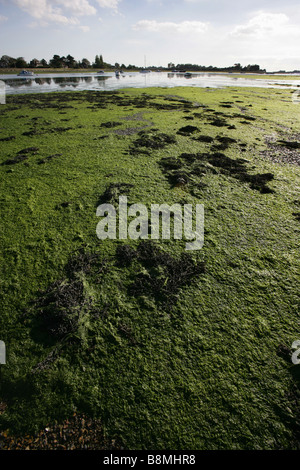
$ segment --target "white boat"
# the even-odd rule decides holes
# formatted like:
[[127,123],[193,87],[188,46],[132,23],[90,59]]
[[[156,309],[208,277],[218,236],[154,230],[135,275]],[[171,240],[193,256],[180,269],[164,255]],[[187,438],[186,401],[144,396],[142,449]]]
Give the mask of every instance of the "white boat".
[[31,76],[35,76],[35,74],[33,72],[25,70],[22,70],[18,75],[18,76],[22,76],[26,77]]

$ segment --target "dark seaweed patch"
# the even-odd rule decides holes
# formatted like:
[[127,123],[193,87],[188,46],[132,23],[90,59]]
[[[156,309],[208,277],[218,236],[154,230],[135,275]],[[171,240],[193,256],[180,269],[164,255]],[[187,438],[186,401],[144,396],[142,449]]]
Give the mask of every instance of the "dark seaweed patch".
[[96,275],[99,283],[99,276],[103,275],[107,270],[107,264],[98,254],[89,250],[84,247],[82,247],[71,255],[64,269],[66,276],[64,279],[53,282],[49,286],[45,291],[39,293],[37,297],[32,303],[32,307],[35,317],[35,323],[39,329],[43,331],[55,340],[62,340],[67,336],[71,335],[77,331],[81,317],[92,309],[92,299],[86,292],[83,281],[78,276],[79,273],[87,275]]
[[58,153],[56,154],[51,155],[39,160],[37,163],[40,164],[44,164],[49,161],[53,159],[54,158],[62,156],[63,155]]
[[231,144],[238,142],[235,140],[237,139],[230,138],[232,137],[224,136],[217,136],[217,140],[222,143]]
[[294,212],[293,215],[296,219],[296,220],[300,222],[300,212]]
[[118,126],[122,124],[123,123],[119,122],[109,121],[110,122],[103,123],[99,126],[102,128],[113,128]]
[[133,185],[128,183],[111,183],[106,189],[102,196],[100,198],[97,205],[106,203],[113,204],[118,204],[119,202],[119,197],[122,195],[128,195]]
[[81,309],[87,304],[87,300],[84,294],[84,289],[83,282],[79,280],[74,280],[70,282],[56,281],[51,284],[48,288],[35,302],[35,309],[38,316],[42,321],[42,328],[49,334],[57,339],[61,339],[67,335],[76,331],[79,323]]
[[216,167],[221,169],[223,173],[228,174],[228,175],[240,180],[240,181],[250,183],[251,189],[255,189],[263,193],[270,193],[274,191],[265,185],[274,179],[274,175],[272,173],[258,174],[253,175],[248,173],[245,164],[245,160],[239,159],[234,160],[221,153],[216,152],[208,155],[207,159],[209,163]]
[[28,155],[19,154],[13,158],[9,159],[2,163],[2,165],[11,165],[19,163],[28,159]]
[[178,169],[182,167],[182,163],[178,158],[172,157],[166,157],[162,159],[161,158],[160,163],[165,169],[170,170],[174,170]]
[[210,125],[217,127],[227,127],[228,125],[228,124],[225,119],[217,118],[212,118],[210,122]]
[[189,183],[190,181],[190,177],[188,173],[183,171],[176,171],[172,173],[169,178],[172,185],[177,186],[183,186]]
[[248,116],[244,114],[240,114],[236,113],[232,115],[232,117],[237,118],[242,118],[246,121],[256,121],[256,118],[252,116]]
[[102,140],[109,137],[109,135],[101,135],[103,136],[96,137],[92,140]]
[[19,154],[35,153],[39,151],[39,148],[35,147],[29,147],[24,149],[23,149],[18,152],[18,154]]
[[214,141],[214,138],[210,136],[204,135],[199,135],[201,136],[193,137],[193,140],[200,141],[198,142],[210,143]]
[[52,132],[56,132],[60,133],[65,132],[69,130],[71,130],[74,128],[70,127],[57,127],[55,128],[54,128],[50,131]]
[[0,138],[0,142],[3,142],[15,140],[17,138],[14,136],[8,136],[10,137]]
[[130,148],[130,155],[134,155],[138,153],[145,153],[149,154],[148,150],[142,150],[143,147],[147,149],[152,149],[154,150],[163,148],[168,145],[176,143],[175,136],[170,135],[163,133],[157,133],[150,131],[149,132],[145,131],[142,131],[138,134],[139,136],[132,144]]
[[133,260],[137,258],[137,254],[135,248],[134,250],[131,246],[124,244],[117,246],[116,252],[117,262],[116,264],[121,267],[130,266],[133,261]]
[[156,244],[151,241],[144,241],[139,244],[134,254],[132,247],[128,252],[127,249],[118,250],[117,255],[123,257],[125,252],[129,253],[129,257],[127,257],[127,266],[134,262],[143,267],[143,271],[137,272],[137,267],[135,266],[132,283],[128,287],[129,294],[136,297],[147,296],[155,300],[161,307],[171,309],[176,303],[178,299],[178,295],[181,288],[190,283],[192,280],[205,272],[205,266],[203,262],[198,263],[193,260],[192,256],[186,253],[182,254],[180,258],[175,258],[169,254],[161,250]]
[[242,182],[249,183],[251,188],[259,191],[264,194],[273,192],[273,190],[267,186],[267,183],[273,180],[275,176],[271,173],[257,174],[249,174],[246,166],[247,160],[241,159],[231,159],[221,152],[213,152],[209,153],[181,154],[180,158],[176,159],[162,159],[160,163],[167,175],[169,180],[172,185],[185,185],[189,183],[191,192],[197,187],[198,189],[206,186],[196,179],[200,178],[208,173],[215,173],[214,168],[224,175],[233,177]]
[[217,139],[219,143],[219,144],[214,145],[212,148],[212,150],[224,150],[228,149],[230,145],[237,142],[235,139],[225,136],[217,136],[216,140]]
[[31,129],[33,130],[23,132],[22,135],[25,136],[30,137],[41,134],[41,131],[40,131],[36,129]]
[[39,150],[39,148],[35,147],[29,147],[21,150],[18,153],[15,157],[7,160],[2,164],[5,165],[11,165],[19,163],[26,160],[29,156],[29,154],[35,155]]
[[188,162],[191,163],[193,163],[197,158],[199,154],[187,153],[183,153],[178,157],[182,159],[183,159]]
[[188,125],[181,128],[177,131],[177,134],[187,136],[193,134],[195,132],[199,131],[198,127],[189,125]]
[[285,147],[289,149],[299,149],[300,147],[300,142],[292,141],[278,140],[277,143],[278,144]]
[[65,267],[65,272],[69,279],[75,279],[78,273],[91,274],[91,273],[96,274],[98,278],[100,274],[105,272],[107,267],[107,263],[99,255],[99,253],[88,250],[84,247],[80,247],[78,250],[71,255]]

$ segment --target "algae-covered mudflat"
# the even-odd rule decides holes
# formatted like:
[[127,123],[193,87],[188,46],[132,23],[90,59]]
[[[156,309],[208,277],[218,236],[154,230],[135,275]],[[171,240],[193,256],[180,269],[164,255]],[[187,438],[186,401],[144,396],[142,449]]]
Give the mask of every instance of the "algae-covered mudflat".
[[[2,366],[0,401],[0,448],[69,448],[210,450],[215,449],[299,449],[300,430],[299,366],[291,362],[292,343],[299,338],[299,236],[300,205],[299,190],[300,107],[292,100],[293,90],[236,88],[210,89],[184,87],[168,89],[129,89],[116,92],[74,92],[9,96],[5,105],[0,105],[1,193],[1,301],[0,338],[6,344],[7,364]],[[95,213],[100,203],[117,206],[120,195],[127,196],[129,204],[204,204],[204,248],[186,252],[186,240],[98,239],[96,229],[99,219]]]

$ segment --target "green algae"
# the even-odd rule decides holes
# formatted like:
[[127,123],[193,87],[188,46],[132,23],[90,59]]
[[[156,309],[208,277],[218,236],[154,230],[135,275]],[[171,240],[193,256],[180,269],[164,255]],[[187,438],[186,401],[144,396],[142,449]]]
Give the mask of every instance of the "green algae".
[[[283,147],[282,142],[298,142],[300,130],[299,107],[293,103],[291,90],[251,89],[176,89],[124,90],[120,92],[78,92],[11,96],[0,109],[1,187],[1,301],[0,336],[7,344],[7,366],[3,367],[1,397],[6,407],[0,418],[1,429],[14,433],[34,433],[55,421],[59,422],[79,412],[101,420],[106,435],[128,449],[286,449],[299,447],[299,374],[290,359],[291,343],[298,338],[299,274],[299,222],[295,216],[299,209],[299,160],[295,144]],[[130,203],[205,204],[205,239],[203,248],[184,262],[185,240],[156,240],[147,251],[139,241],[99,240],[96,235],[96,205],[104,202],[117,203],[120,194],[128,195]],[[262,191],[253,184],[254,175],[270,175],[263,182],[271,191]],[[192,117],[194,132],[177,132],[186,127],[186,117]],[[180,266],[192,273],[199,266],[199,275],[182,278]],[[280,151],[280,162],[273,158]]]

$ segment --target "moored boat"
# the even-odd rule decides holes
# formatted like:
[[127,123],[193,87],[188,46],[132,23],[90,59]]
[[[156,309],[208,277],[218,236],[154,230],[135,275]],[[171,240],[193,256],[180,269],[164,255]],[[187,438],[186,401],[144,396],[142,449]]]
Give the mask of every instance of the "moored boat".
[[35,74],[33,72],[25,70],[22,70],[18,75],[18,76],[22,76],[26,77],[31,76],[35,76]]

